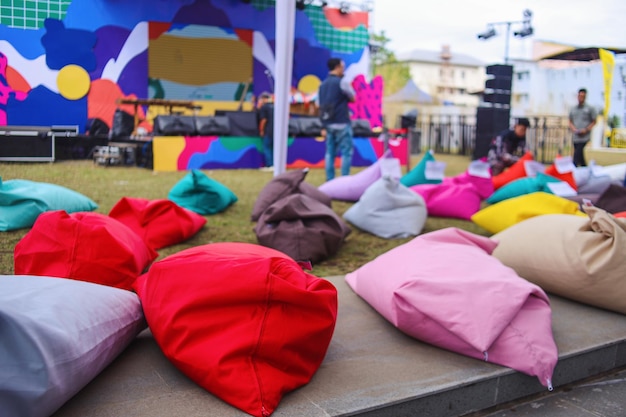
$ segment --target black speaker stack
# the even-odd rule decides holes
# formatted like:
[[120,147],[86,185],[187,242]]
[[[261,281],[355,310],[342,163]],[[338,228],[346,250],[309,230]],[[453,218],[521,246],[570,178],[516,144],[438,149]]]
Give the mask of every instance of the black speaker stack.
[[160,136],[196,136],[201,135],[205,136],[220,135],[224,136],[230,134],[230,125],[228,117],[224,116],[204,116],[182,115],[171,114],[173,115],[158,115],[154,120],[154,134]]
[[485,83],[485,88],[483,97],[483,101],[477,109],[476,120],[476,141],[474,149],[473,159],[478,159],[487,155],[492,140],[498,133],[509,128],[510,116],[511,95],[513,72],[513,66],[497,64],[499,65],[491,65],[486,67],[486,73],[488,77]]

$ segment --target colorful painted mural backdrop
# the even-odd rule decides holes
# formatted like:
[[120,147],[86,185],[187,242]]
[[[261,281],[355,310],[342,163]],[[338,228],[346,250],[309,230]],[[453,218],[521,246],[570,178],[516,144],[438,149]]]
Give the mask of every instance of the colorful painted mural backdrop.
[[[4,2],[0,8],[0,125],[77,125],[83,133],[90,119],[99,118],[111,126],[118,98],[155,98],[223,101],[238,101],[245,84],[252,80],[251,93],[273,90],[275,8],[272,0],[237,1],[233,0],[134,0],[130,2],[103,0],[44,0]],[[346,61],[348,75],[367,74],[369,61],[367,12],[353,12],[344,16],[337,9],[307,5],[305,9],[296,11],[293,78],[292,88],[304,94],[313,94],[327,73],[326,62],[333,55]],[[369,106],[358,110],[362,115],[371,115],[374,126],[377,117]],[[129,113],[134,113],[133,106],[120,106]],[[140,118],[145,117],[145,109],[140,108]],[[364,85],[373,92],[377,87]]]
[[[261,137],[219,137],[215,136],[197,137],[181,137],[155,137],[153,141],[154,171],[171,171],[197,169],[212,169],[257,168],[263,165]],[[287,160],[287,168],[324,167],[325,144],[322,138],[313,138],[297,137],[288,139]],[[384,143],[376,138],[354,138],[355,151],[353,157],[352,166],[369,166],[383,155],[385,148]],[[406,139],[394,139],[389,141],[388,145],[394,157],[399,159],[401,165],[406,166],[408,162],[408,144]],[[339,166],[340,161],[338,157],[335,165]]]

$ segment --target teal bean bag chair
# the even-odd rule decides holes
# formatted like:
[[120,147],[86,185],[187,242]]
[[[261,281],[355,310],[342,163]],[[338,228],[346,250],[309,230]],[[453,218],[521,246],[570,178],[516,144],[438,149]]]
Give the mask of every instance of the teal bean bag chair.
[[223,211],[238,200],[237,196],[228,188],[217,181],[210,178],[199,170],[193,170],[179,181],[170,191],[168,195],[168,199],[189,210],[202,215],[211,214],[215,214]]
[[69,213],[94,210],[99,207],[94,201],[82,194],[62,186],[54,184],[20,179],[16,179],[4,181],[0,177],[0,231],[7,231],[31,227],[40,214],[48,211],[63,210]]
[[426,167],[428,162],[437,162],[432,151],[433,150],[427,152],[417,165],[400,179],[400,183],[405,186],[408,187],[421,184],[438,184],[442,182],[442,179],[431,179],[427,178],[426,173]]
[[561,180],[543,173],[537,173],[536,177],[526,177],[513,180],[498,189],[485,201],[490,204],[494,204],[512,198],[537,192],[553,193],[547,184],[561,182]]

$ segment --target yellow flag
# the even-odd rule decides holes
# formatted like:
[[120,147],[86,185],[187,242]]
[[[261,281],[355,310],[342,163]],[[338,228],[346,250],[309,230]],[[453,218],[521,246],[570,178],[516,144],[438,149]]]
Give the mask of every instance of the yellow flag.
[[604,79],[604,93],[605,97],[604,114],[605,123],[608,122],[609,111],[611,99],[611,88],[613,79],[613,75],[615,63],[615,57],[614,53],[605,49],[600,48],[599,53],[600,59],[602,63]]

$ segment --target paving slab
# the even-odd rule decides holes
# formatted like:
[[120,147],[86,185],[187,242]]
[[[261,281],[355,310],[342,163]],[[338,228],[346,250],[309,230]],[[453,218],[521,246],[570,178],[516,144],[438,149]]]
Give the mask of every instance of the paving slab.
[[[397,330],[349,288],[342,276],[326,278],[338,289],[339,309],[335,332],[324,361],[310,383],[284,396],[273,417],[294,417],[365,416],[369,417],[404,416],[454,417],[486,409],[547,391],[536,379],[508,368],[467,357],[420,342]],[[147,329],[106,369],[55,413],[54,417],[110,417],[127,416],[142,417],[199,416],[241,417],[249,415],[224,402],[198,386],[179,371],[165,358]],[[553,315],[553,331],[559,352],[559,361],[552,380],[555,388],[626,366],[626,316],[581,304],[550,295]]]
[[486,410],[469,415],[465,417],[533,417],[537,416],[546,417],[622,417],[626,416],[626,367],[616,371],[612,371],[605,375],[582,381],[544,395],[535,396],[529,399],[511,404],[505,404],[497,407],[493,410]]

